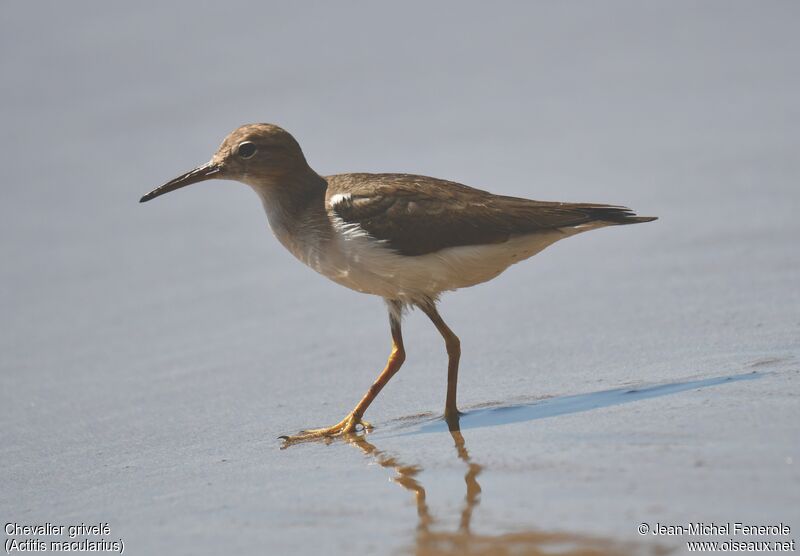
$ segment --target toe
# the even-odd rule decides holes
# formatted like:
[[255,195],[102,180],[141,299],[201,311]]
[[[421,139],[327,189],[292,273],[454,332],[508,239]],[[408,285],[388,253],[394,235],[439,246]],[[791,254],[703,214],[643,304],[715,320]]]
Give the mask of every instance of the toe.
[[326,428],[312,429],[304,430],[295,435],[283,435],[279,437],[284,443],[283,448],[296,443],[318,440],[329,441],[334,438],[355,433],[361,431],[367,431],[373,428],[371,424],[365,421],[356,418],[352,415],[348,415],[345,419],[335,425]]

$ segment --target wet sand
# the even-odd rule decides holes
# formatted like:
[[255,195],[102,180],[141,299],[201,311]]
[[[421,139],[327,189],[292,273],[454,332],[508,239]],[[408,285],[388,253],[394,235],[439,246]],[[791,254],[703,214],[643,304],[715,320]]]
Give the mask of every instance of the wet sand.
[[[637,526],[697,522],[785,523],[800,531],[800,403],[800,255],[800,187],[797,7],[789,3],[530,5],[514,9],[460,4],[391,9],[352,4],[307,8],[253,3],[106,6],[11,4],[0,22],[3,201],[0,205],[0,351],[1,514],[5,523],[107,523],[130,554],[460,554],[545,554],[652,554],[685,551],[685,538],[638,535]],[[140,207],[138,196],[208,158],[227,131],[247,121],[274,121],[295,134],[317,172],[406,171],[452,179],[500,193],[543,199],[624,204],[661,220],[651,224],[600,230],[561,242],[485,285],[445,296],[440,311],[462,340],[461,433],[452,434],[438,417],[444,405],[446,356],[435,329],[417,312],[405,319],[407,363],[366,414],[375,431],[347,442],[301,444],[282,451],[277,436],[338,421],[374,379],[390,349],[383,302],[343,289],[300,265],[271,236],[256,195],[234,182],[207,182]]]

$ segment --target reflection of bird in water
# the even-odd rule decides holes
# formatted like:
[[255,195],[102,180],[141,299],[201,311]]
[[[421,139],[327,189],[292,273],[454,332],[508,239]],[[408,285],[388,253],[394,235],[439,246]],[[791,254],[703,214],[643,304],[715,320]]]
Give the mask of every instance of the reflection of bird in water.
[[[552,533],[531,530],[495,535],[476,534],[470,530],[473,512],[480,502],[481,488],[477,479],[483,469],[481,465],[472,461],[467,450],[464,438],[457,427],[450,431],[459,457],[468,466],[465,476],[466,494],[457,531],[444,531],[434,528],[436,521],[429,511],[425,489],[417,477],[422,470],[419,466],[402,464],[398,459],[380,450],[361,435],[347,435],[344,440],[360,449],[383,467],[394,470],[397,474],[392,480],[414,494],[418,518],[417,533],[412,553],[418,556],[507,556],[529,556],[558,554],[564,556],[619,556],[642,553],[642,547],[631,547],[605,539],[574,534],[557,532]],[[660,548],[654,548],[644,553],[661,554],[667,553]]]

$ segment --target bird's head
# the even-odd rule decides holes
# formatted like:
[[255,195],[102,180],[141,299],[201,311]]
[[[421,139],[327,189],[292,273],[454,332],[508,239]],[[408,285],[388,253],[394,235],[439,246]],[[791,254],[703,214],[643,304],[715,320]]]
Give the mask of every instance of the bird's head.
[[308,171],[308,166],[299,144],[289,133],[276,125],[261,123],[241,126],[226,137],[210,161],[172,180],[143,196],[139,202],[145,202],[164,194],[195,183],[212,179],[235,180],[254,186],[261,187],[279,183],[291,175]]

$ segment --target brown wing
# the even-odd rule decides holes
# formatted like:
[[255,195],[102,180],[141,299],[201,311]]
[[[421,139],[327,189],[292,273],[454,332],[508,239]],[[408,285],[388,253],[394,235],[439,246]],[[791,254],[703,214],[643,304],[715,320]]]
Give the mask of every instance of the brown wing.
[[636,217],[628,208],[607,205],[546,202],[496,195],[457,183],[423,176],[404,174],[343,174],[324,178],[329,182],[326,202],[330,213],[348,224],[356,224],[377,239],[386,241],[389,246],[402,254],[411,256],[431,253],[448,247],[500,243],[512,236],[600,221],[619,224],[648,221],[653,218]]

